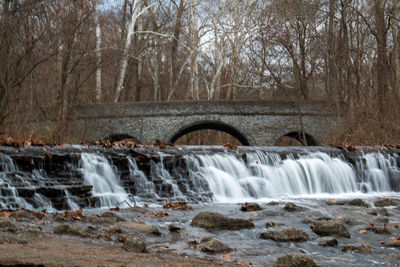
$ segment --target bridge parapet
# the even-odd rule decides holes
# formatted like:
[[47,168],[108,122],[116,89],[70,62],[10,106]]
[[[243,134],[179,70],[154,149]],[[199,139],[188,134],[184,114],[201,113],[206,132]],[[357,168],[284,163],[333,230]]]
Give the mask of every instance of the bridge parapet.
[[[329,128],[333,126],[334,111],[322,102],[305,102],[301,103],[269,101],[175,101],[171,102],[138,102],[111,104],[94,104],[75,106],[73,117],[77,127],[71,131],[72,137],[89,140],[103,139],[111,135],[122,134],[132,136],[145,143],[152,142],[156,139],[167,141],[173,141],[181,134],[192,130],[205,129],[215,129],[227,132],[238,138],[243,144],[260,146],[265,145],[273,145],[277,138],[301,130],[300,115],[306,132],[317,140],[323,140]],[[54,112],[50,110],[47,124],[55,119]],[[32,119],[36,125],[42,123],[39,116]]]

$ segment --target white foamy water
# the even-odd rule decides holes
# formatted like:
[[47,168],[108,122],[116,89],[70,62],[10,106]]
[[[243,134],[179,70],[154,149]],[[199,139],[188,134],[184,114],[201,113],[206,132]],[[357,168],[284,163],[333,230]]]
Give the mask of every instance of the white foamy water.
[[213,199],[218,202],[258,201],[265,199],[288,197],[327,196],[331,195],[340,196],[361,195],[393,192],[395,188],[400,182],[400,173],[394,158],[390,154],[386,157],[379,153],[365,154],[357,164],[356,168],[339,158],[332,157],[325,153],[312,153],[298,157],[288,156],[285,160],[275,153],[254,152],[247,154],[247,162],[232,155],[228,154],[203,155],[187,158],[192,168],[190,173],[191,179],[197,178],[206,181],[209,189],[213,194]]
[[93,186],[92,195],[99,198],[101,208],[102,207],[111,207],[119,205],[125,201],[129,201],[128,194],[120,184],[119,178],[116,173],[116,169],[114,169],[104,156],[99,154],[87,153],[82,153],[81,156],[80,166],[80,170],[83,175],[85,183]]

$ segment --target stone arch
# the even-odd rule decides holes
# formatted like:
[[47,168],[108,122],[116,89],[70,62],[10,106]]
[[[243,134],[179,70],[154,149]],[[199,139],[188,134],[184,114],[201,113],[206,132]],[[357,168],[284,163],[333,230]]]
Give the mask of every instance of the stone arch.
[[[304,145],[304,143],[301,131],[292,131],[280,137],[274,144],[274,145],[287,146],[291,146],[296,145],[296,143],[300,145]],[[305,136],[306,140],[308,146],[318,146],[319,142],[311,135],[305,132]]]
[[112,134],[107,137],[104,139],[111,142],[115,142],[123,140],[128,139],[135,141],[135,142],[140,144],[141,143],[137,138],[127,134]]
[[178,139],[186,134],[199,130],[208,130],[206,129],[218,130],[229,134],[236,138],[242,145],[246,146],[250,146],[250,144],[246,136],[243,135],[240,131],[233,127],[227,124],[217,121],[199,121],[184,127],[179,130],[174,134],[170,140],[171,143],[173,143]]

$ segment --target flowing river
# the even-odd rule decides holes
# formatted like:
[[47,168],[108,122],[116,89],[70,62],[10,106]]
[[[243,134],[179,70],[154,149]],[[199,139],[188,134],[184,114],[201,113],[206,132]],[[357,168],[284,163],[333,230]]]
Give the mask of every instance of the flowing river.
[[[400,260],[399,249],[383,247],[381,243],[400,236],[396,225],[400,224],[400,150],[367,148],[351,151],[327,147],[291,148],[265,147],[239,147],[231,150],[220,146],[200,147],[168,147],[164,149],[145,147],[135,149],[74,146],[61,147],[30,147],[17,149],[9,147],[0,147],[0,208],[10,210],[20,209],[56,211],[83,209],[86,214],[98,214],[107,209],[118,206],[124,209],[118,214],[127,220],[139,220],[163,229],[168,229],[169,224],[185,229],[178,234],[163,232],[163,237],[145,237],[151,251],[162,251],[161,247],[199,257],[204,257],[201,252],[188,246],[189,241],[214,237],[234,248],[230,258],[257,265],[272,261],[280,255],[293,252],[311,256],[321,266],[396,266]],[[201,211],[219,212],[229,217],[251,219],[255,225],[253,229],[229,231],[210,231],[190,226],[191,219]],[[310,230],[310,225],[322,218],[340,219],[347,227],[351,235],[350,239],[338,238],[340,247],[323,247],[319,245],[321,238]],[[309,233],[310,241],[302,243],[282,242],[260,239],[260,234],[266,230],[266,222],[274,222],[278,230],[287,227],[295,227]],[[151,212],[159,211],[165,200],[188,203],[194,209],[183,211],[170,210],[168,217],[142,216],[129,208],[135,205],[148,207]],[[361,232],[371,222],[391,227],[389,233],[385,235]],[[340,246],[366,244],[373,250],[368,253],[341,252]],[[240,212],[240,205],[245,202],[256,202],[263,208],[260,212]],[[302,208],[300,212],[287,212],[283,208],[290,201]],[[375,203],[378,198],[394,200],[394,204],[379,208]],[[351,199],[360,198],[366,203],[366,207],[346,205]]]

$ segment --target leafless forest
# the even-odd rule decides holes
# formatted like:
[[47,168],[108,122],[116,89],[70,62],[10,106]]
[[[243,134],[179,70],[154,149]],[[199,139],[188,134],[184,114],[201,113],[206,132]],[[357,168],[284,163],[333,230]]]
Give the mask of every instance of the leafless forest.
[[24,117],[18,116],[18,108],[25,108],[45,111],[49,107],[57,107],[57,124],[49,130],[49,139],[63,140],[62,134],[73,114],[72,109],[77,104],[104,102],[194,100],[262,100],[323,101],[334,107],[344,127],[332,131],[330,141],[364,144],[400,143],[400,0],[219,0],[76,0],[72,1],[52,0],[0,0],[0,111],[1,135],[26,138],[30,135],[23,130]]

